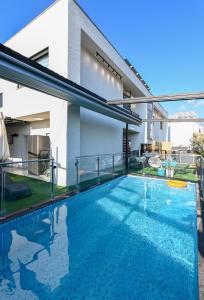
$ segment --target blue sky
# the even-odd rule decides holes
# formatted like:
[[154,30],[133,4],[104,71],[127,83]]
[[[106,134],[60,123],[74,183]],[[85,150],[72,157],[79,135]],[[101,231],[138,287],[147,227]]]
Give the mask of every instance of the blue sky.
[[[124,58],[128,58],[144,78],[151,88],[153,94],[159,94],[204,91],[204,61],[203,57],[204,51],[204,20],[203,16],[204,6],[204,0],[153,0],[125,0],[105,0],[101,1],[85,0],[78,0],[79,3],[112,43],[117,48]],[[4,42],[54,1],[52,0],[0,0],[0,42]],[[181,102],[164,104],[169,112],[195,110],[200,116],[204,117],[204,101],[197,101],[193,103]]]

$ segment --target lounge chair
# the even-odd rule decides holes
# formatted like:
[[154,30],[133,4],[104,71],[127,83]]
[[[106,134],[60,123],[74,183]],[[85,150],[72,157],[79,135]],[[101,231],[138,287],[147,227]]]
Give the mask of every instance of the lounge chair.
[[[15,201],[22,198],[28,197],[32,195],[32,192],[30,188],[27,184],[23,183],[16,183],[12,181],[7,173],[5,173],[5,187],[4,191],[5,199],[8,201]],[[0,174],[0,192],[1,192],[2,187],[1,184],[1,172]],[[1,197],[1,193],[0,193],[0,197]]]
[[190,165],[190,162],[189,164],[183,163],[179,163],[176,165],[175,172],[175,173],[178,172],[182,174],[185,174]]

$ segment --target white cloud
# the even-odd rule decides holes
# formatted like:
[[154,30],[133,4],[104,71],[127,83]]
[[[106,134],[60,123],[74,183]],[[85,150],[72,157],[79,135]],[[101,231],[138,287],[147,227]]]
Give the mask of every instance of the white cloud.
[[179,106],[179,110],[183,111],[184,110],[186,109],[186,106],[183,104]]
[[197,103],[196,101],[195,107],[200,107],[204,106],[204,101],[198,101]]

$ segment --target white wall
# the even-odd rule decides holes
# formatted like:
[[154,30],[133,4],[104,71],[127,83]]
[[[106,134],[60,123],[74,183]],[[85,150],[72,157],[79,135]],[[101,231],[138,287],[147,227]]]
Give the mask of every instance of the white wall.
[[153,139],[154,141],[163,142],[167,142],[168,140],[168,124],[167,122],[163,122],[163,127],[161,130],[160,126],[160,122],[154,122],[153,125]]
[[[84,108],[81,108],[81,115],[80,113],[81,124],[80,129],[81,127],[81,155],[85,155],[115,153],[122,153],[123,133],[123,123],[121,122],[102,115],[88,110]],[[107,99],[116,98],[122,98],[123,92],[123,86],[122,81],[118,79],[105,68],[101,63],[97,61],[95,57],[86,50],[87,49],[82,48],[81,57],[81,79],[81,85],[91,90],[97,94]]]
[[94,155],[99,154],[118,153],[122,153],[123,131],[123,123],[116,120],[112,120],[112,119],[106,116],[104,120],[104,115],[94,113],[84,109],[81,112],[81,141],[80,145],[81,145],[80,149],[81,155]]
[[81,38],[81,34],[82,30],[89,36],[105,55],[111,59],[113,67],[116,67],[120,69],[121,73],[127,75],[128,80],[132,82],[144,95],[150,95],[149,91],[146,88],[142,83],[135,75],[118,52],[116,50],[99,30],[95,25],[87,16],[78,6],[73,0],[69,0],[69,46],[69,56],[68,61],[69,71],[69,78],[74,81],[80,83],[80,58]]
[[122,98],[123,96],[123,85],[122,81],[117,78],[102,65],[91,53],[86,50],[87,49],[82,48],[81,51],[81,71],[80,84],[86,88],[87,88],[104,98],[107,99]]
[[[6,43],[7,46],[28,57],[29,57],[46,48],[49,47],[49,68],[66,77],[68,73],[68,0],[61,0],[56,2],[40,15],[32,21],[8,41]],[[50,136],[52,149],[52,153],[57,162],[58,166],[57,175],[59,180],[58,184],[66,184],[67,178],[66,171],[67,173],[67,110],[68,102],[38,92],[24,87],[20,89],[16,89],[18,85],[1,80],[0,83],[1,89],[4,93],[4,104],[3,109],[4,115],[14,118],[42,112],[50,111]],[[36,127],[35,132],[40,132]]]

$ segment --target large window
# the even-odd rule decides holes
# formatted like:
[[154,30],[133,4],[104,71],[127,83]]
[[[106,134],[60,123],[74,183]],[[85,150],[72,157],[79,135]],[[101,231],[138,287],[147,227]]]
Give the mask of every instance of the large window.
[[[43,66],[48,68],[49,66],[49,50],[50,49],[46,48],[41,51],[37,53],[30,57],[30,59],[31,59],[40,64]],[[23,87],[23,85],[18,84],[17,87],[18,89]]]

